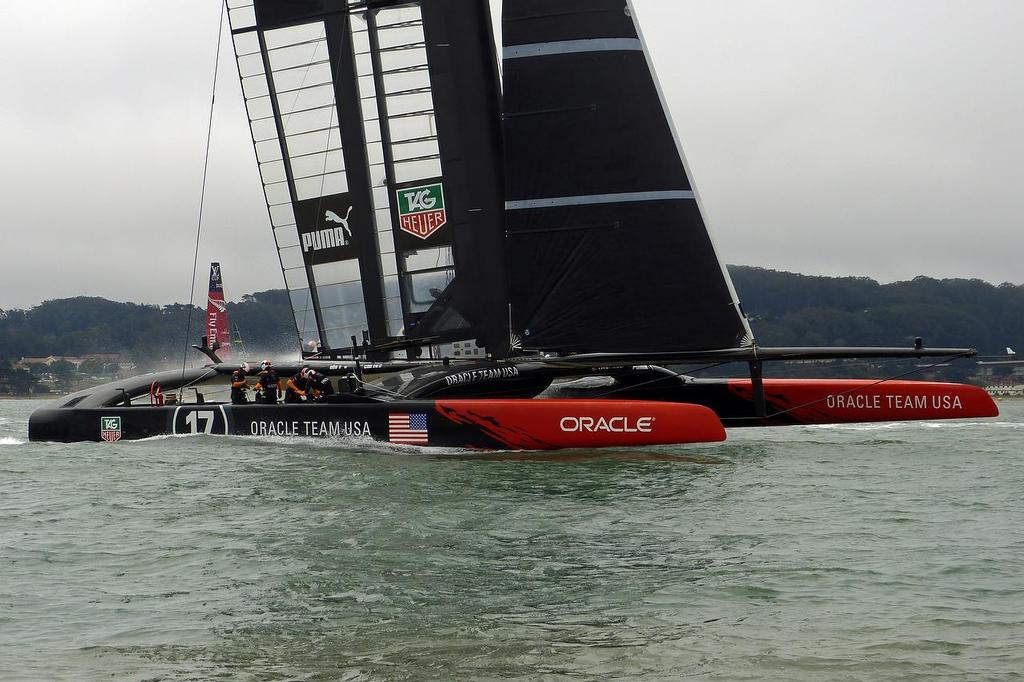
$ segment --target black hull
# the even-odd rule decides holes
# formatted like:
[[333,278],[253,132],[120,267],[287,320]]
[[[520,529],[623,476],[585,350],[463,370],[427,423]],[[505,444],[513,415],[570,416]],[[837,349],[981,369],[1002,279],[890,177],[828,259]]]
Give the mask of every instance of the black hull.
[[[114,440],[136,440],[160,436],[205,434],[271,437],[303,437],[366,438],[388,441],[388,415],[392,412],[423,413],[434,410],[434,401],[411,401],[384,405],[377,403],[342,405],[317,403],[313,404],[242,405],[216,404],[169,406],[123,406],[96,408],[44,408],[32,413],[29,423],[29,440],[68,442]],[[438,445],[452,443],[474,445],[465,434],[452,434],[445,424],[438,422],[430,424]],[[105,418],[118,418],[121,432],[103,436],[103,422]],[[495,443],[482,440],[476,444],[480,447],[495,447]]]
[[77,442],[134,440],[167,435],[227,435],[257,437],[360,439],[403,445],[480,450],[544,450],[712,442],[726,439],[723,425],[709,408],[688,404],[606,400],[457,399],[429,401],[397,401],[388,403],[243,405],[215,404],[89,408],[48,408],[36,411],[29,420],[30,440]]

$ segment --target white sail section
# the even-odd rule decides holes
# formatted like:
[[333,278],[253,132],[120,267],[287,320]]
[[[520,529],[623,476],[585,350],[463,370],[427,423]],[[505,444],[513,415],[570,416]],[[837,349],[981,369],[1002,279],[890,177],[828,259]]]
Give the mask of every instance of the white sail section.
[[[401,188],[438,180],[442,175],[440,155],[421,10],[415,4],[379,10],[373,15],[353,15],[353,37],[355,41],[356,63],[373,194],[374,212],[384,285],[388,332],[392,337],[404,334],[405,312],[418,313],[425,311],[434,301],[430,291],[443,291],[454,277],[454,265],[450,245],[427,248],[398,249],[395,237],[403,238],[393,219],[398,214],[397,199],[389,187]],[[402,277],[406,277],[406,288],[399,285]],[[402,300],[403,289],[407,291],[406,302]],[[430,263],[427,269],[420,263]]]
[[[361,338],[367,323],[359,263],[351,249],[344,258],[322,261],[310,255],[339,246],[339,242],[350,236],[349,214],[329,210],[322,200],[349,191],[325,25],[323,20],[275,29],[234,34],[235,51],[256,154],[275,239],[300,338],[306,348],[319,345],[347,346],[352,335]],[[314,201],[327,222],[337,226],[328,235],[325,230],[304,231],[297,225],[296,203]],[[231,9],[232,27],[253,15],[251,3],[235,1]],[[316,297],[311,293],[314,282]]]

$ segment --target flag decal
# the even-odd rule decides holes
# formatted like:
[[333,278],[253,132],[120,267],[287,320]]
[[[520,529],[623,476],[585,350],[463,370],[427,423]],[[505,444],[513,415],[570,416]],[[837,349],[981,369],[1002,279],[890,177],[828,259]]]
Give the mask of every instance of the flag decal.
[[388,419],[388,432],[389,442],[397,444],[424,445],[428,444],[427,414],[423,413],[390,413]]

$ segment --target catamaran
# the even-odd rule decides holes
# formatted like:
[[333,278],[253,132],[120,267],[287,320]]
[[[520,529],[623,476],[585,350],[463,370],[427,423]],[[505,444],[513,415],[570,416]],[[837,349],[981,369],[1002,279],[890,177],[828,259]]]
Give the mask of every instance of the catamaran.
[[[340,390],[320,403],[236,405],[216,399],[239,364],[224,362],[220,327],[199,347],[212,361],[202,368],[141,376],[76,393],[32,414],[29,430],[32,440],[114,440],[187,433],[315,437],[361,437],[407,445],[491,449],[546,449],[719,441],[726,427],[986,417],[998,414],[992,399],[978,386],[920,381],[763,378],[766,362],[854,358],[952,358],[973,356],[972,348],[926,348],[920,339],[904,348],[772,348],[759,345],[705,224],[703,208],[665,103],[632,3],[627,0],[504,0],[501,50],[496,50],[488,0],[227,0],[232,40],[273,235],[291,302],[302,360],[277,364],[283,377],[307,365],[337,381]],[[739,379],[696,379],[672,369],[682,364],[744,362],[750,375]]]

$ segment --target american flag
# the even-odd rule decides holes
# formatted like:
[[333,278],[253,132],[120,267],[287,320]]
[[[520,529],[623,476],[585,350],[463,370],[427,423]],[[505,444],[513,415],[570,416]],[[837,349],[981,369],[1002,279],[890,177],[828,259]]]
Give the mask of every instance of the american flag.
[[411,414],[407,413],[390,413],[388,425],[389,442],[399,444],[426,445],[428,441],[427,414],[421,413]]

